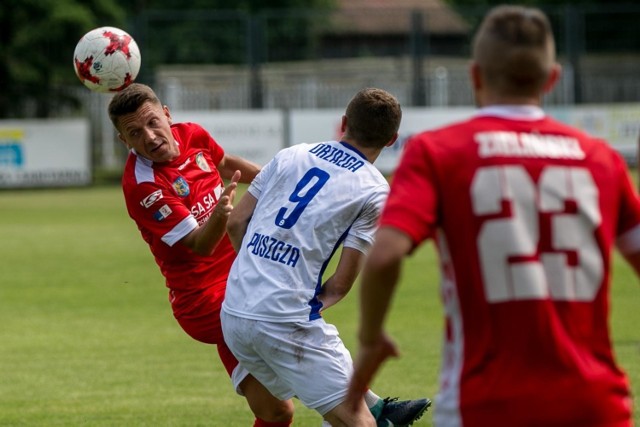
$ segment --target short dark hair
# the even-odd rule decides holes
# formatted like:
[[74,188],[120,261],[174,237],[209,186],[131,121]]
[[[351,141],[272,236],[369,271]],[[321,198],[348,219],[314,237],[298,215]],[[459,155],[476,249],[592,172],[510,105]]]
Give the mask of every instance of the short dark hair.
[[346,109],[347,124],[345,137],[354,139],[364,146],[377,147],[383,147],[391,141],[397,133],[400,125],[402,114],[400,104],[394,96],[384,90],[376,88],[367,88],[358,92],[350,101]]
[[546,15],[538,8],[509,5],[502,5],[493,8],[484,18],[474,38],[473,45],[473,59],[477,63],[488,86],[500,93],[511,95],[536,95],[541,92],[555,61],[555,44],[551,25]]
[[160,100],[151,87],[138,83],[132,83],[131,85],[116,93],[109,103],[108,110],[109,117],[116,128],[118,127],[118,119],[124,115],[136,112],[144,103],[149,102],[158,105],[162,105]]

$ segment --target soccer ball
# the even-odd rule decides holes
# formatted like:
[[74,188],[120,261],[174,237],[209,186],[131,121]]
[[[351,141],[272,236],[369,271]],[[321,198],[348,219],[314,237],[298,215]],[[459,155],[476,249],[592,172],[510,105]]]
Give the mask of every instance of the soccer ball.
[[75,48],[73,62],[76,75],[85,86],[96,92],[116,92],[126,87],[134,81],[138,74],[141,63],[141,56],[139,48],[136,42],[127,32],[115,27],[100,27],[90,31],[81,38]]

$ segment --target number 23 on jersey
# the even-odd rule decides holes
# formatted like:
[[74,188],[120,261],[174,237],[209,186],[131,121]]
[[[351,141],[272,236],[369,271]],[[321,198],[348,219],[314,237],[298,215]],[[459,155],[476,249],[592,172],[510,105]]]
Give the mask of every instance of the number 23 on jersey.
[[601,222],[598,189],[589,170],[580,167],[548,166],[543,169],[537,184],[522,165],[482,167],[475,173],[470,189],[473,214],[483,220],[476,242],[485,291],[488,301],[494,303],[516,300],[547,299],[569,301],[592,301],[600,288],[604,273],[603,256],[594,235]]

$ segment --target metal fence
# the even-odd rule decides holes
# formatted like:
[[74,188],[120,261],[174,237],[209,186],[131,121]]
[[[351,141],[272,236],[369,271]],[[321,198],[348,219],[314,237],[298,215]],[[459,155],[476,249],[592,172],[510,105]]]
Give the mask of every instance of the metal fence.
[[[466,72],[471,37],[486,9],[475,8],[455,11],[449,8],[413,10],[389,8],[375,8],[354,10],[344,9],[331,12],[307,11],[268,11],[253,15],[235,12],[197,11],[150,11],[137,16],[132,31],[142,47],[144,62],[141,79],[153,84],[188,108],[318,108],[343,106],[349,95],[360,87],[375,85],[396,93],[406,105],[468,105],[473,102]],[[634,30],[640,20],[640,5],[611,5],[605,8],[592,6],[544,8],[551,18],[556,36],[559,59],[565,71],[560,86],[547,101],[552,104],[615,102],[636,102],[640,100],[640,34]]]
[[[447,8],[414,10],[393,8],[362,8],[355,10],[344,8],[337,11],[267,11],[254,15],[233,11],[147,11],[131,19],[128,29],[141,47],[143,64],[138,80],[153,85],[167,104],[175,110],[342,108],[356,91],[367,86],[381,87],[395,94],[404,106],[461,106],[474,104],[468,74],[471,38],[486,9],[482,8],[455,10]],[[609,4],[598,6],[541,7],[549,14],[555,33],[559,61],[563,66],[563,74],[558,85],[545,101],[549,105],[640,102],[640,33],[636,30],[640,17],[640,4]],[[94,140],[103,139],[109,125],[105,120],[105,96],[74,88],[92,118]]]

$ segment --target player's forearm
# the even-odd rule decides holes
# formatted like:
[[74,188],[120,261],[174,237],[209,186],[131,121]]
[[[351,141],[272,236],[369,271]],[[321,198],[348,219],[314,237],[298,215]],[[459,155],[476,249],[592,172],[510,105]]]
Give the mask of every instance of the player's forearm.
[[223,178],[227,179],[238,169],[241,173],[240,182],[245,183],[251,183],[252,181],[259,172],[261,168],[260,165],[240,157],[226,154],[222,163],[218,167],[220,173]]
[[239,252],[244,236],[247,230],[255,208],[257,204],[257,200],[250,192],[246,192],[238,204],[230,214],[227,224],[227,231],[232,244],[237,253]]
[[236,252],[239,252],[242,241],[246,232],[247,227],[249,222],[229,222],[227,225],[227,231],[230,240]]
[[193,251],[200,255],[210,255],[221,241],[226,231],[227,215],[218,213],[214,210],[205,224],[192,232],[184,239],[183,243]]
[[337,303],[345,297],[351,289],[355,281],[364,261],[364,254],[358,249],[350,247],[344,247],[341,253],[340,259],[333,275],[323,284],[322,291],[319,298],[323,305],[323,310]]
[[226,232],[227,222],[233,209],[233,202],[238,180],[240,177],[240,172],[236,171],[232,177],[232,180],[224,190],[218,202],[213,209],[210,216],[205,223],[188,234],[181,242],[200,255],[210,255],[222,239]]
[[405,256],[411,251],[412,241],[406,234],[392,227],[382,227],[376,234],[374,245],[371,250],[362,273],[360,294],[361,314],[360,331],[359,336],[361,344],[370,344],[378,339],[382,333],[383,325],[396,286],[400,276],[401,264]]
[[361,344],[369,344],[374,342],[381,336],[383,329],[383,324],[387,314],[397,282],[399,275],[399,263],[396,263],[383,266],[375,266],[368,262],[363,272],[360,293],[360,308],[361,316],[360,321],[359,340]]
[[322,288],[322,292],[318,298],[322,304],[322,309],[323,311],[341,301],[347,294],[351,288],[351,285],[343,285],[337,284],[335,280],[330,279],[326,281]]

